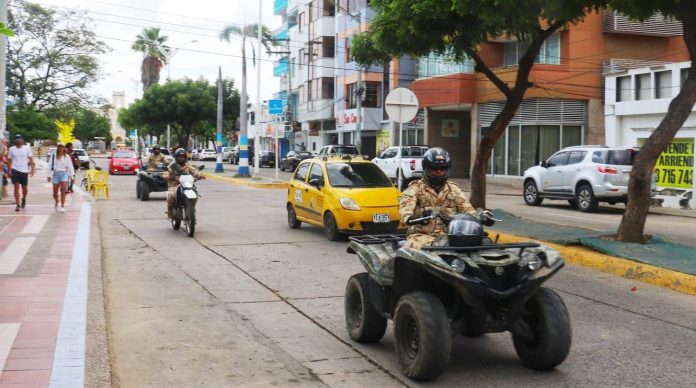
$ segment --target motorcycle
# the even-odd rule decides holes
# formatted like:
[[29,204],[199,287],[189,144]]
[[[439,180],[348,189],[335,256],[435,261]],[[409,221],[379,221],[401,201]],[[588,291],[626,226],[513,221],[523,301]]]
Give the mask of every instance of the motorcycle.
[[[194,237],[196,223],[196,215],[195,208],[197,201],[200,196],[195,183],[196,179],[191,175],[179,175],[179,185],[176,191],[175,202],[172,211],[172,217],[171,222],[174,230],[179,230],[183,221],[188,237]],[[201,170],[205,167],[202,165],[197,169]]]
[[163,174],[169,169],[164,164],[158,163],[155,170],[151,171],[136,169],[137,174],[136,189],[136,197],[144,201],[148,201],[151,192],[166,192],[168,189],[168,182],[165,180]]
[[479,212],[478,217],[460,214],[451,217],[435,214],[409,221],[409,225],[428,222],[439,217],[447,227],[447,235],[420,249],[405,247],[406,237],[402,235],[371,235],[351,237],[347,252],[357,255],[366,271],[352,276],[346,286],[344,303],[346,327],[351,338],[358,343],[378,343],[385,333],[388,318],[393,320],[396,349],[402,371],[408,377],[415,380],[431,380],[440,375],[449,363],[453,332],[472,337],[507,331],[511,332],[514,347],[522,363],[534,370],[550,370],[562,363],[569,353],[572,335],[568,311],[561,297],[554,291],[541,285],[564,267],[564,261],[556,250],[535,242],[504,244],[491,240],[481,225],[482,220],[491,225],[496,220],[489,215]]

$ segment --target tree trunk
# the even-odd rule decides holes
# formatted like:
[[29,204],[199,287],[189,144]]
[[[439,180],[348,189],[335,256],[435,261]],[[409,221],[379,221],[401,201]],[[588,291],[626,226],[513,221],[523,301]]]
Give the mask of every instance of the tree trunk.
[[667,114],[647,140],[634,161],[628,187],[628,202],[616,235],[617,241],[640,243],[644,242],[643,233],[650,203],[651,178],[657,160],[664,149],[668,146],[691,113],[696,100],[696,8],[690,5],[683,7],[681,20],[683,24],[684,40],[688,49],[692,65],[689,71],[687,79],[678,95],[671,101]]

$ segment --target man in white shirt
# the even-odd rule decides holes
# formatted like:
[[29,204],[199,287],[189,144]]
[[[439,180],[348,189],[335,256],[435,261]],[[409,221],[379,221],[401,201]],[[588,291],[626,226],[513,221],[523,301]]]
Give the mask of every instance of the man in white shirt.
[[[18,134],[15,137],[15,145],[10,148],[8,154],[7,163],[11,173],[11,179],[14,186],[14,193],[16,204],[15,211],[20,211],[20,208],[25,208],[26,204],[26,198],[28,194],[28,177],[33,175],[35,171],[35,166],[31,149],[30,147],[25,145],[22,136]],[[20,202],[19,190],[20,184],[22,189],[22,197]]]

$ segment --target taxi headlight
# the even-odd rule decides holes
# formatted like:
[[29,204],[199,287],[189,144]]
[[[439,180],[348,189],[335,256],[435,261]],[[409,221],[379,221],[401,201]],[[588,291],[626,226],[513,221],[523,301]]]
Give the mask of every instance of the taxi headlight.
[[338,199],[341,205],[344,209],[351,210],[360,210],[360,208],[353,198],[343,197]]
[[531,251],[527,251],[522,254],[521,259],[518,264],[521,266],[527,266],[530,270],[534,271],[538,269],[542,266],[543,262],[542,257],[537,252]]

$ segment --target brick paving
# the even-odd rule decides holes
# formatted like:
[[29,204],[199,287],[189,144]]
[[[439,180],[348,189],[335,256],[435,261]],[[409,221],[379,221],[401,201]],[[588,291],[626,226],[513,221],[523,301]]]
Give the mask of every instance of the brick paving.
[[[45,182],[43,171],[39,171],[30,181],[30,192],[26,209],[15,213],[13,205],[7,204],[7,200],[12,198],[12,188],[0,207],[0,260],[11,260],[15,252],[3,255],[8,249],[26,253],[17,263],[0,263],[0,268],[4,269],[0,276],[0,387],[29,387],[70,386],[71,382],[57,380],[53,369],[66,363],[56,353],[59,334],[67,328],[61,328],[61,323],[78,228],[83,201],[79,193],[72,194],[66,203],[66,213],[60,213],[54,208],[50,185]],[[84,349],[81,356],[72,354],[73,366],[84,368]],[[19,240],[32,243],[27,249],[17,244]],[[84,332],[81,336],[84,345]]]

